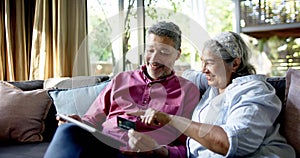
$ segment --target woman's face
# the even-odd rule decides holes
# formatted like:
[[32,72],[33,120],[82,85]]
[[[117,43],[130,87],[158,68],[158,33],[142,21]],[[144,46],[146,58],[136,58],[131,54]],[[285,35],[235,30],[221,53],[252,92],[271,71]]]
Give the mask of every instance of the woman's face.
[[147,68],[147,71],[149,75],[152,79],[159,79],[171,74],[172,71],[176,60],[179,58],[180,54],[180,50],[176,50],[174,47],[175,44],[171,38],[164,36],[158,36],[154,34],[150,34],[147,38],[147,43],[146,47],[145,60]]
[[232,63],[225,63],[221,57],[215,54],[210,52],[209,50],[205,50],[202,55],[201,57],[202,65],[203,65],[202,72],[206,74],[206,78],[208,82],[209,85],[212,86],[219,88],[220,91],[223,91],[231,81],[232,73],[234,72],[234,68]]

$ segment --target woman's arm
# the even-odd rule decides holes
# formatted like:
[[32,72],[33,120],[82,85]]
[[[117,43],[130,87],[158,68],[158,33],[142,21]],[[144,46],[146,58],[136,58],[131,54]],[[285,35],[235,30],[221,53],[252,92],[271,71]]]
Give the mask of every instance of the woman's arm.
[[192,138],[204,146],[208,149],[216,153],[223,154],[221,155],[226,155],[228,151],[229,147],[229,143],[227,135],[223,129],[219,126],[207,124],[199,123],[195,122],[183,117],[173,115],[169,115],[170,119],[169,124],[177,129],[183,133],[187,136]]
[[168,124],[174,127],[181,132],[187,136],[192,138],[210,150],[217,153],[224,155],[226,155],[228,151],[229,147],[229,141],[227,135],[224,130],[220,127],[218,126],[200,123],[194,122],[184,117],[174,115],[170,115],[150,108],[145,111],[141,113],[141,111],[140,110],[139,114],[145,113],[141,116],[142,122],[143,122],[147,124],[156,125],[162,126]]

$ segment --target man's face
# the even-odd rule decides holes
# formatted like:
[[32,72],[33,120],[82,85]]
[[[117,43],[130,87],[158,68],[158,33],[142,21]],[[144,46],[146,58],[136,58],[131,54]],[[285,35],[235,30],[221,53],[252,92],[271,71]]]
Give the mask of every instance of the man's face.
[[174,48],[175,44],[171,38],[164,36],[158,36],[154,34],[150,34],[147,38],[147,43],[145,53],[145,60],[147,68],[148,73],[152,79],[157,79],[162,78],[168,75],[172,72],[175,62],[179,57],[181,52],[179,51],[181,50],[177,50]]

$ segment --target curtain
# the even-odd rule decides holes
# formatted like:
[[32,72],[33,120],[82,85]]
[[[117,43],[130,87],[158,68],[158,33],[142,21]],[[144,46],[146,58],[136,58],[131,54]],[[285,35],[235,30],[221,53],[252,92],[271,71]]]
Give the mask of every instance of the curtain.
[[87,47],[85,40],[87,34],[86,23],[86,0],[37,0],[36,4],[35,19],[33,30],[33,39],[31,55],[31,62],[30,79],[43,79],[53,77],[68,77],[82,75],[89,75],[89,61],[88,54],[85,48]]
[[86,0],[2,0],[0,2],[0,30],[1,34],[0,39],[0,79],[10,81],[17,80],[24,80],[45,79],[53,77],[68,77],[82,75],[89,75],[89,59],[87,51],[87,43],[85,39],[87,34]]
[[29,58],[28,49],[28,45],[26,37],[30,37],[30,33],[24,28],[29,27],[31,22],[29,17],[31,12],[30,11],[25,13],[25,5],[30,6],[31,2],[27,0],[2,0],[0,3],[1,10],[0,11],[1,16],[0,23],[0,30],[1,34],[0,41],[0,50],[1,54],[0,61],[0,71],[1,69],[0,78],[2,80],[27,80],[28,78],[29,66],[28,62]]
[[0,71],[1,69],[0,74],[0,80],[4,80],[5,76],[5,42],[4,31],[5,33],[4,28],[4,18],[5,12],[4,12],[5,10],[4,1],[0,1]]

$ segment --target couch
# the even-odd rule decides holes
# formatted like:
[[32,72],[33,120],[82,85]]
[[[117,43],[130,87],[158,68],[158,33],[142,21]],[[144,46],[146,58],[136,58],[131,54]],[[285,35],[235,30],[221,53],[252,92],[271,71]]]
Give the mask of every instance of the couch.
[[[39,80],[16,82],[7,82],[10,84],[20,88],[24,93],[34,91],[38,89],[43,89],[47,94],[48,99],[50,99],[50,106],[46,108],[45,116],[41,117],[45,126],[39,130],[40,136],[33,139],[24,138],[18,139],[25,136],[15,137],[10,137],[5,139],[1,139],[2,135],[0,133],[0,158],[41,158],[46,150],[57,127],[57,122],[55,119],[55,114],[60,110],[66,110],[65,107],[58,107],[59,104],[75,104],[71,102],[74,101],[81,105],[80,100],[82,100],[82,95],[85,94],[85,97],[95,96],[109,81],[109,76],[101,76],[98,78],[93,78],[94,81],[90,83],[85,83],[81,84],[82,81],[86,80],[86,77],[81,77],[79,81],[80,84],[73,84],[75,83],[74,79],[67,79],[54,84],[45,80]],[[300,70],[288,69],[286,77],[270,77],[266,80],[275,87],[276,93],[282,102],[283,107],[281,113],[278,117],[277,121],[281,122],[281,127],[280,132],[286,137],[288,141],[295,149],[297,153],[297,157],[300,157],[300,97],[298,97],[300,93]],[[6,94],[2,94],[3,89],[0,89],[0,123],[2,118],[1,111],[1,105]],[[99,87],[94,93],[90,93],[91,88],[96,85]],[[79,109],[81,115],[87,109]],[[20,96],[15,96],[10,99],[16,100],[15,99]],[[71,113],[73,109],[68,108]],[[26,122],[25,118],[21,122]],[[50,85],[46,86],[45,82]],[[71,95],[67,94],[71,91]],[[77,95],[77,99],[73,97]],[[68,98],[67,102],[63,102]],[[87,99],[92,100],[92,97]],[[4,128],[1,125],[1,123],[0,128]],[[7,100],[4,104],[7,104]]]
[[[0,158],[42,158],[54,134],[57,127],[56,115],[58,107],[53,104],[59,100],[51,96],[50,92],[63,95],[70,99],[76,100],[75,95],[78,99],[82,95],[88,95],[87,99],[94,97],[95,99],[99,90],[95,92],[94,87],[98,87],[109,80],[109,76],[77,76],[77,77],[57,79],[40,80],[20,81],[10,82],[0,81]],[[7,108],[14,107],[5,112],[2,108]],[[35,132],[28,132],[28,129],[30,129]],[[91,103],[92,98],[88,101],[84,101]],[[30,114],[34,112],[39,115]],[[23,113],[24,117],[19,117]],[[9,121],[14,119],[18,121]],[[81,90],[81,94],[77,92]],[[19,98],[24,100],[19,101]],[[22,108],[26,110],[19,110]],[[68,102],[69,105],[72,102]]]

